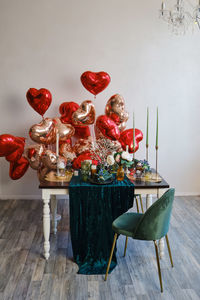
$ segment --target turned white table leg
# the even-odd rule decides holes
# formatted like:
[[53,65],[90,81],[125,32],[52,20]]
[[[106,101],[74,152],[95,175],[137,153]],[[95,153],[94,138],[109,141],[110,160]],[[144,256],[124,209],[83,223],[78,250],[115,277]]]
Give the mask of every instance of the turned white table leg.
[[58,221],[57,216],[57,202],[56,195],[51,195],[51,206],[52,222],[52,226],[53,232],[56,236],[57,230],[57,219]]
[[148,209],[152,204],[152,195],[151,194],[147,194],[146,197],[146,209]]
[[44,193],[43,196],[43,205],[44,203],[43,210],[43,223],[44,241],[44,256],[47,261],[50,255],[50,244],[49,240],[50,232],[50,207],[49,209],[50,195],[48,193]]

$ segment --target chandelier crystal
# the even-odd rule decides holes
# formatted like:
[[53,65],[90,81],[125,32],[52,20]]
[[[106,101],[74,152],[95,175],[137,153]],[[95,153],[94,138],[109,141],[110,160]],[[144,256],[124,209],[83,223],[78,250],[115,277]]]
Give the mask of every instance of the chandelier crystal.
[[192,9],[190,12],[189,8],[190,7],[186,8],[186,4],[189,4],[184,2],[184,0],[176,0],[176,4],[173,6],[171,10],[166,9],[166,6],[164,0],[161,5],[161,9],[159,10],[160,18],[164,20],[164,21],[168,23],[169,27],[173,33],[178,34],[184,34],[191,28],[193,31],[195,25],[199,25],[198,26],[200,30],[200,0],[199,1],[198,5],[196,7],[192,7]]

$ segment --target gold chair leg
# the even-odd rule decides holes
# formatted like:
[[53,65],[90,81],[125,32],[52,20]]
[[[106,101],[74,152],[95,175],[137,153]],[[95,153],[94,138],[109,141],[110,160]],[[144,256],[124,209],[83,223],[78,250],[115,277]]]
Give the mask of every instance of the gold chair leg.
[[142,213],[144,213],[143,205],[142,198],[141,194],[139,195],[141,207]]
[[116,242],[117,236],[117,234],[115,233],[112,247],[109,260],[107,267],[105,278],[105,282],[107,279],[108,273],[109,271],[112,258]]
[[158,247],[156,241],[154,241],[154,243],[156,254],[157,263],[158,271],[159,279],[160,283],[161,293],[163,292],[162,277],[161,274],[160,263],[159,258]]
[[168,251],[171,263],[171,266],[174,267],[172,257],[170,246],[167,234],[166,236],[165,236],[168,249]]
[[127,245],[128,241],[128,237],[126,237],[125,245],[124,252],[124,258],[126,254]]
[[135,197],[137,210],[137,213],[139,213],[139,208],[138,201],[137,197]]

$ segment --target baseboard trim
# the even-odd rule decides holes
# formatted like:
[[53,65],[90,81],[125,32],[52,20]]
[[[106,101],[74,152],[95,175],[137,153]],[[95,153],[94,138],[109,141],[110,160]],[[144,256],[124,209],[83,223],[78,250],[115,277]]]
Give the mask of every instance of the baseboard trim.
[[[42,196],[40,195],[0,195],[0,200],[42,200]],[[179,197],[184,196],[193,196],[200,197],[200,195],[199,193],[189,192],[191,193],[186,193],[182,192],[184,193],[176,193],[176,195],[174,195]],[[64,195],[58,195],[57,198],[59,199],[63,199],[64,197]],[[69,196],[70,195],[66,195],[67,199]],[[157,197],[155,196],[153,195],[153,197]]]
[[[0,200],[42,200],[42,196],[40,195],[0,195]],[[65,198],[64,195],[59,195],[58,194],[57,199],[61,199]],[[67,199],[69,196],[70,195],[66,195]]]

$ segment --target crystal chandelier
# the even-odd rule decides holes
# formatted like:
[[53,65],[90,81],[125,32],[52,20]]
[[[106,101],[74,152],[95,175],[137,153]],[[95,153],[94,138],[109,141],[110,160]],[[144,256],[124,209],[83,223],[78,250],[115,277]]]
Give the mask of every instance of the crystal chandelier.
[[[199,1],[197,6],[192,8],[191,12],[188,7],[187,9],[184,0],[176,0],[176,4],[174,6],[171,10],[167,10],[166,7],[164,0],[161,5],[161,9],[159,10],[160,18],[167,22],[169,26],[173,33],[178,34],[185,34],[190,27],[193,31],[195,25],[199,25],[198,26],[200,30],[200,0]],[[187,2],[186,4],[191,4]]]

